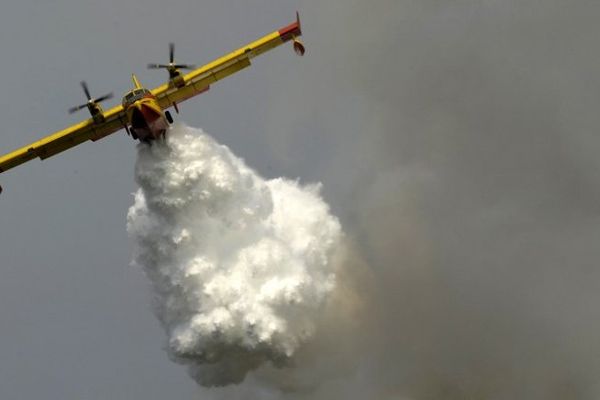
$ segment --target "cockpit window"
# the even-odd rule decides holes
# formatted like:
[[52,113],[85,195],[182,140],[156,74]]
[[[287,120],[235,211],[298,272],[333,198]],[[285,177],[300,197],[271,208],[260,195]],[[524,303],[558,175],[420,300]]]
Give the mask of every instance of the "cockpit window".
[[125,106],[134,103],[134,102],[139,100],[145,96],[152,93],[147,89],[136,89],[126,94],[122,101],[123,105]]

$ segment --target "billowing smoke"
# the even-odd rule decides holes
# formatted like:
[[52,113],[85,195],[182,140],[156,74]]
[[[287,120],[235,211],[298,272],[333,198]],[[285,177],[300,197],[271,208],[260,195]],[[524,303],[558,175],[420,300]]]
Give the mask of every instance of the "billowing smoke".
[[[600,2],[587,1],[539,0],[303,0],[301,7],[308,55],[282,72],[271,88],[268,112],[270,159],[281,160],[278,169],[290,169],[303,177],[320,177],[331,206],[342,219],[346,236],[353,239],[352,247],[368,267],[344,265],[345,270],[363,270],[349,283],[338,280],[338,288],[348,286],[348,297],[339,292],[341,304],[354,307],[351,322],[345,329],[336,319],[321,329],[305,359],[297,362],[293,381],[275,372],[221,399],[399,400],[449,400],[482,399],[505,400],[600,399],[600,207],[600,53],[598,49]],[[290,79],[290,69],[301,76]],[[309,156],[297,149],[312,149]]]
[[341,227],[319,195],[320,185],[301,186],[298,182],[281,179],[265,180],[249,168],[226,147],[219,144],[199,130],[179,125],[170,130],[166,142],[139,146],[135,177],[140,188],[135,195],[135,204],[129,209],[127,229],[135,244],[134,263],[142,267],[152,283],[155,296],[155,312],[168,334],[168,353],[173,360],[188,366],[192,376],[203,386],[216,386],[242,381],[248,372],[264,363],[283,367],[315,333],[316,322],[337,281],[331,260],[340,240]]

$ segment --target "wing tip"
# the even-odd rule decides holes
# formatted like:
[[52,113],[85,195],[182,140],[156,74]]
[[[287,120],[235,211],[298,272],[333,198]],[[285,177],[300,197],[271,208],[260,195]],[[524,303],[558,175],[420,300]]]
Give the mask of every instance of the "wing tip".
[[287,41],[302,35],[300,19],[298,10],[296,13],[296,21],[286,26],[278,31],[283,41]]

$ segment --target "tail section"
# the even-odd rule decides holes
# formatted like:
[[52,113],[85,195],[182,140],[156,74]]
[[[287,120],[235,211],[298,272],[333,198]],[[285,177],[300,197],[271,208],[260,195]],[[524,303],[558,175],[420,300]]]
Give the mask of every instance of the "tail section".
[[143,88],[135,74],[132,74],[132,80],[136,90],[137,89]]

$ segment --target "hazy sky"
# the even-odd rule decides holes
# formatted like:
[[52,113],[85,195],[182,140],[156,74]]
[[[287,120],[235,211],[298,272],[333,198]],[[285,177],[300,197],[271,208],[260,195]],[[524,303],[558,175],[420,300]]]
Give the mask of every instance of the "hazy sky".
[[5,191],[0,202],[0,396],[4,399],[43,398],[312,399],[596,399],[600,393],[600,275],[598,271],[600,199],[598,45],[600,6],[590,1],[528,0],[432,0],[218,1],[26,1],[0,6],[0,50],[4,56],[0,85],[5,95],[0,100],[3,124],[0,146],[6,152],[84,118],[84,113],[70,117],[65,111],[85,99],[77,82],[86,79],[94,95],[127,90],[131,71],[147,86],[156,86],[167,74],[143,69],[148,62],[165,62],[170,41],[177,42],[176,59],[199,65],[292,21],[296,8],[302,12],[307,55],[301,59],[285,46],[256,59],[252,68],[213,86],[208,94],[182,104],[180,119],[211,134],[267,177],[285,176],[324,183],[323,194],[345,227],[350,255],[339,264],[343,274],[339,296],[328,311],[336,324],[324,322],[321,334],[290,374],[265,371],[238,388],[209,392],[197,388],[184,369],[170,362],[161,347],[165,337],[151,311],[146,277],[129,265],[130,253],[124,219],[132,200],[135,147],[123,132],[94,144],[88,143],[42,163],[36,160],[0,176]]

